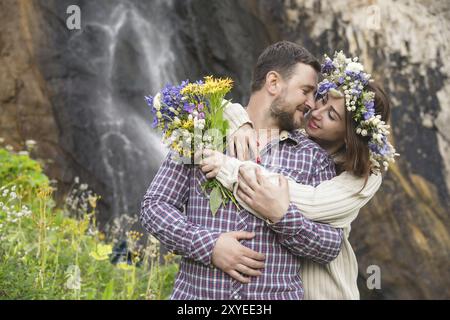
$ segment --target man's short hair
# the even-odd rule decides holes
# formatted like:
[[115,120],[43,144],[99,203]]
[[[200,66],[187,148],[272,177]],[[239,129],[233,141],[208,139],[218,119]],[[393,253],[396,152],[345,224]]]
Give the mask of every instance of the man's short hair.
[[271,71],[275,71],[281,74],[282,77],[287,80],[292,76],[294,69],[297,63],[302,63],[310,66],[319,73],[321,70],[321,66],[318,60],[305,48],[295,43],[287,41],[281,41],[267,47],[258,58],[256,65],[253,72],[253,76],[251,88],[252,92],[258,91],[264,86],[267,73]]

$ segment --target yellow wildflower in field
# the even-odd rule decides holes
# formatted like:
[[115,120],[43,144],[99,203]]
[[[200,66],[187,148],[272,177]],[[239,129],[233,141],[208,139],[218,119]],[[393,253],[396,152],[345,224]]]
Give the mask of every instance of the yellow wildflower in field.
[[133,230],[129,232],[127,232],[127,234],[128,238],[133,241],[137,241],[144,236],[143,235],[143,234],[139,232]]
[[109,245],[98,244],[95,251],[90,252],[90,256],[94,258],[96,260],[100,261],[108,259],[108,257],[112,252],[112,247],[113,246]]
[[165,255],[164,256],[165,263],[168,264],[173,263],[177,255],[173,254],[175,253],[170,252]]
[[44,186],[40,188],[39,189],[37,193],[38,198],[43,199],[47,199],[52,193],[54,189],[50,186]]
[[99,196],[95,196],[89,195],[88,197],[88,201],[92,208],[95,209],[96,207],[97,202],[100,198]]
[[133,270],[136,267],[133,265],[129,265],[129,264],[125,262],[121,262],[116,264],[117,267],[122,270],[129,271]]

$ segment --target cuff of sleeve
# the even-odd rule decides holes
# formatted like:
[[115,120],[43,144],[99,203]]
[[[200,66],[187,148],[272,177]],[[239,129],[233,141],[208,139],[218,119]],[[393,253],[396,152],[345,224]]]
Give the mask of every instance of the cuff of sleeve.
[[303,221],[304,217],[299,210],[297,206],[296,206],[291,202],[286,213],[283,218],[279,221],[275,223],[268,223],[268,225],[271,229],[277,233],[282,234],[286,236],[292,236],[298,233],[303,225]]
[[192,253],[189,258],[191,258],[206,265],[211,265],[212,253],[216,242],[221,233],[219,232],[214,232],[207,230],[203,229],[198,231],[197,235],[197,239],[192,242],[192,249],[193,247]]
[[241,161],[235,158],[228,157],[224,164],[221,167],[216,177],[221,184],[226,188],[230,190],[233,190],[233,185],[237,182],[240,165],[243,163]]
[[[230,129],[233,132],[238,129],[243,125],[249,123],[253,128],[253,124],[249,117],[247,112],[246,111],[241,105],[236,103],[234,104],[228,101],[229,103],[224,109],[224,114],[225,118],[229,121]],[[223,104],[227,103],[224,99]]]

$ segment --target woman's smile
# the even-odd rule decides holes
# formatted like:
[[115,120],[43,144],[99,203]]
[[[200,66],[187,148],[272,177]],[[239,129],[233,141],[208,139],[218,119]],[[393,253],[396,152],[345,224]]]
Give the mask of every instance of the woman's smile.
[[312,129],[313,130],[318,129],[319,127],[313,119],[311,118],[308,123],[308,128]]

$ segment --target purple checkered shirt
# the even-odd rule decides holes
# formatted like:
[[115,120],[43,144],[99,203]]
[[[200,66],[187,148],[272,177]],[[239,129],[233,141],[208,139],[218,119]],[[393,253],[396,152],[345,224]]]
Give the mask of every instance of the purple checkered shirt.
[[[295,205],[291,203],[287,212],[281,221],[270,225],[245,210],[239,211],[231,202],[226,206],[221,206],[214,217],[210,212],[208,198],[201,189],[201,185],[207,178],[197,166],[179,164],[173,161],[168,154],[143,198],[140,220],[145,229],[154,236],[170,250],[183,256],[170,299],[182,300],[199,299],[281,299],[298,300],[303,298],[302,280],[299,273],[301,266],[301,257],[309,258],[319,263],[326,264],[336,258],[340,250],[343,234],[342,229],[337,229],[325,224],[315,223],[305,218]],[[271,171],[281,173],[300,183],[315,186],[335,175],[334,163],[325,150],[298,131],[293,131],[284,137],[267,145],[261,153],[261,165]],[[250,240],[241,240],[242,245],[266,255],[265,266],[262,276],[252,277],[250,284],[242,284],[211,264],[211,256],[216,241],[222,232],[243,231],[253,232],[257,235]]]

